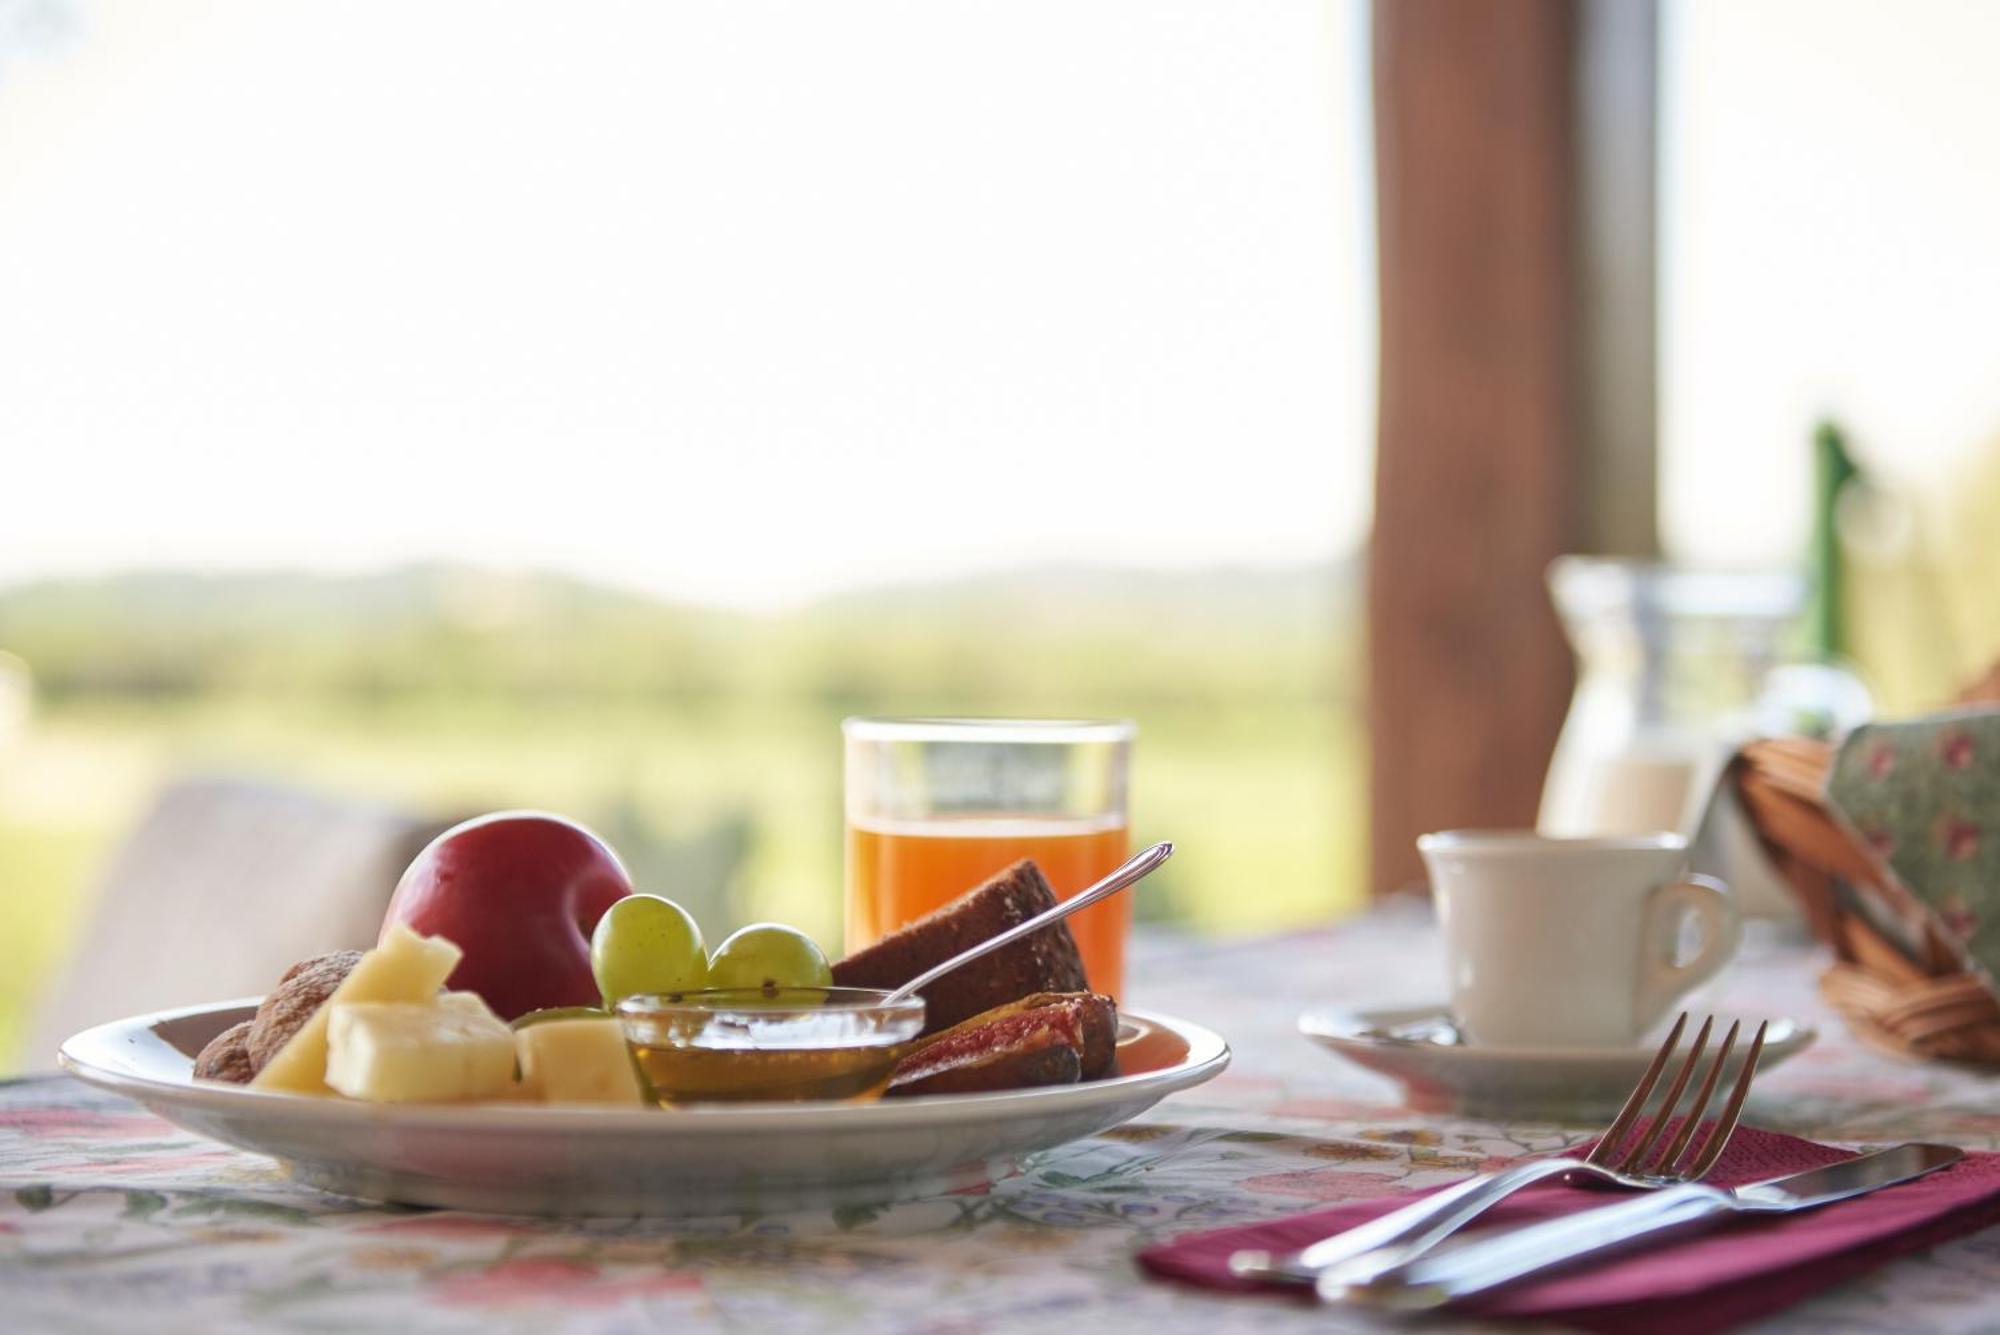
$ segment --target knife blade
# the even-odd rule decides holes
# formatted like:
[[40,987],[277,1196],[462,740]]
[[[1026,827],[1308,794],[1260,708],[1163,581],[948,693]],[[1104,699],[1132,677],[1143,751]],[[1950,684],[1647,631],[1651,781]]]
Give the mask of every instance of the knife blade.
[[1730,1192],[1741,1212],[1789,1212],[1811,1208],[1872,1191],[1928,1174],[1963,1159],[1964,1150],[1947,1145],[1913,1142],[1856,1156],[1830,1165],[1735,1188]]
[[1371,1271],[1362,1283],[1334,1268],[1320,1275],[1316,1289],[1322,1301],[1358,1303],[1397,1310],[1424,1310],[1490,1290],[1537,1273],[1608,1253],[1663,1234],[1690,1230],[1732,1215],[1779,1215],[1812,1209],[1918,1178],[1959,1161],[1964,1151],[1945,1145],[1910,1142],[1829,1165],[1728,1190],[1690,1183],[1491,1236],[1384,1271]]

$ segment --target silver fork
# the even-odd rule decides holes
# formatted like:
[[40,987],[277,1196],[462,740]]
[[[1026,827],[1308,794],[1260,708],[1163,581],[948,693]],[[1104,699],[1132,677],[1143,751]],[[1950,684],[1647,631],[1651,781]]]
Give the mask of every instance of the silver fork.
[[1427,1252],[1502,1199],[1532,1183],[1571,1174],[1609,1186],[1647,1191],[1698,1180],[1711,1170],[1735,1130],[1764,1043],[1768,1023],[1760,1023],[1724,1107],[1698,1146],[1693,1141],[1739,1035],[1740,1022],[1733,1022],[1670,1143],[1659,1145],[1707,1047],[1715,1017],[1706,1017],[1649,1125],[1629,1149],[1625,1147],[1687,1025],[1688,1013],[1682,1012],[1625,1104],[1589,1154],[1532,1160],[1495,1173],[1475,1176],[1403,1208],[1288,1254],[1246,1248],[1230,1256],[1230,1269],[1236,1275],[1275,1284],[1326,1285],[1337,1290],[1361,1283]]

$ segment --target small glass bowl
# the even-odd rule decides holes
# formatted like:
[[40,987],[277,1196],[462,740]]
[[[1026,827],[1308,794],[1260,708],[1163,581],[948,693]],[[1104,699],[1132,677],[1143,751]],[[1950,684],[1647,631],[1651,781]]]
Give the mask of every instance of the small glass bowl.
[[693,1103],[874,1099],[886,1089],[897,1061],[924,1025],[924,1004],[919,997],[892,1002],[885,990],[833,988],[720,989],[627,997],[615,1007],[626,1038],[660,1102],[668,1107]]

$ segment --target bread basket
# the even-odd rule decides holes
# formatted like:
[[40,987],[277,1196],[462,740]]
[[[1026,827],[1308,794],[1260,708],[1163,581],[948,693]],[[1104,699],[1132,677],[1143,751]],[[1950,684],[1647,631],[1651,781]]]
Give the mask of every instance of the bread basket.
[[[1831,809],[1825,795],[1837,752],[1832,743],[1802,739],[1773,739],[1747,743],[1738,753],[1729,776],[1766,852],[1799,898],[1813,934],[1832,948],[1836,962],[1821,975],[1820,991],[1859,1037],[1873,1046],[1904,1056],[2000,1065],[2000,1001],[1983,977],[1967,968],[1963,954],[1938,919],[1901,884],[1881,856]],[[2000,705],[2000,667],[1960,698],[1960,705]]]

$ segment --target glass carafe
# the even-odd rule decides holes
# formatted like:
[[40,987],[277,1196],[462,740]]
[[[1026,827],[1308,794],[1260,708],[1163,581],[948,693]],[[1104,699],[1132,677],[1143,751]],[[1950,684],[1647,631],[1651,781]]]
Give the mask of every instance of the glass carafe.
[[1575,836],[1676,831],[1688,833],[1732,746],[1751,733],[1751,719],[1768,672],[1786,657],[1787,641],[1805,602],[1804,581],[1792,574],[1701,572],[1630,560],[1566,556],[1551,564],[1550,590],[1578,658],[1578,683],[1544,786],[1537,827],[1545,834]]

